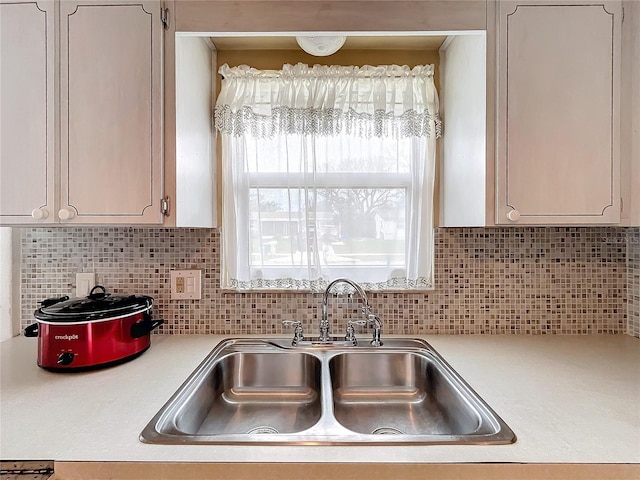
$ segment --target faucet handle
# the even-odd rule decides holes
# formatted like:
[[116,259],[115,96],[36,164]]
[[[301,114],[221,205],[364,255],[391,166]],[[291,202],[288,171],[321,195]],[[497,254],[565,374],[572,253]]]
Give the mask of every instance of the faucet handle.
[[282,323],[283,326],[288,327],[290,326],[294,328],[294,334],[292,342],[292,346],[296,346],[305,339],[304,338],[302,323],[301,321],[291,320],[283,320]]
[[373,328],[373,337],[370,343],[373,347],[374,346],[378,347],[383,345],[383,342],[381,340],[381,335],[382,323],[380,319],[376,314],[370,313],[367,319],[367,323],[372,324]]
[[368,320],[362,319],[353,320],[349,319],[347,323],[348,326],[358,325],[362,326],[368,324],[369,322]]
[[347,322],[347,326],[346,330],[345,341],[350,342],[353,346],[357,346],[357,340],[355,334],[355,330],[354,325],[365,325],[369,322],[363,319],[353,320],[349,319]]

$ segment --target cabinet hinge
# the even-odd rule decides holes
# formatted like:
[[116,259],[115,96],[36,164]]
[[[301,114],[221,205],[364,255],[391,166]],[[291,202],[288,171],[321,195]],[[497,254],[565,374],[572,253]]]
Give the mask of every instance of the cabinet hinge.
[[624,210],[624,202],[623,197],[620,197],[620,212],[623,212]]
[[162,8],[161,9],[161,20],[163,24],[164,30],[169,29],[169,9],[166,7]]
[[165,216],[169,216],[170,206],[170,199],[168,196],[161,199],[160,207],[161,209],[161,214]]

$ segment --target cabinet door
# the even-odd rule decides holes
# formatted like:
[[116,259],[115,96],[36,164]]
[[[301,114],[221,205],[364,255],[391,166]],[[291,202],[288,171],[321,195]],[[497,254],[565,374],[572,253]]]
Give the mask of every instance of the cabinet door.
[[620,2],[579,2],[500,2],[498,24],[499,105],[497,202],[496,223],[554,224],[618,223],[620,218],[619,139]]
[[55,166],[54,149],[55,55],[54,34],[54,1],[23,2],[17,3],[2,1],[0,5],[0,224],[33,224],[39,222],[51,222],[55,220],[53,205],[55,197],[54,184]]
[[162,190],[161,165],[161,50],[162,40],[161,3],[157,1],[110,1],[94,2],[89,0],[80,2],[65,1],[61,3],[60,25],[61,101],[61,195],[59,219],[76,223],[161,223],[160,202]]

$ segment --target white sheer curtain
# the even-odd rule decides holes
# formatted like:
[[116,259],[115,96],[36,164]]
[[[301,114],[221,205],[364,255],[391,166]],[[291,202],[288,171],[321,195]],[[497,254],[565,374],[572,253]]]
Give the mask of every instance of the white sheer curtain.
[[223,81],[215,110],[215,124],[222,137],[223,189],[222,260],[222,287],[230,289],[294,289],[320,291],[337,276],[348,276],[370,290],[425,289],[433,287],[433,195],[435,160],[435,140],[439,136],[438,99],[433,80],[434,66],[315,66],[285,65],[281,71],[262,71],[246,66],[235,67],[221,66]]

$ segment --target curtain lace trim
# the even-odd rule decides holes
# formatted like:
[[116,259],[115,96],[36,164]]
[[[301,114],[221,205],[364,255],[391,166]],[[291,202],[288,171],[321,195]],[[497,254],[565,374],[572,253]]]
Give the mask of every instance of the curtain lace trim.
[[[248,281],[242,281],[235,279],[230,279],[230,284],[224,287],[230,289],[239,291],[246,290],[277,290],[282,289],[291,290],[310,291],[316,293],[320,293],[324,292],[330,282],[325,279],[307,280],[302,280],[287,278],[281,278],[279,279],[256,279]],[[398,278],[393,278],[383,282],[358,282],[365,290],[370,291],[403,290],[426,290],[433,289],[433,283],[429,278],[421,277],[416,279]]]
[[235,112],[229,105],[220,105],[215,107],[215,125],[217,130],[224,134],[237,137],[249,135],[255,138],[269,138],[282,134],[333,136],[344,134],[367,138],[387,138],[430,137],[433,130],[436,138],[440,138],[442,131],[442,123],[439,117],[431,114],[426,110],[420,112],[410,109],[397,116],[390,112],[386,112],[382,109],[376,110],[372,113],[358,112],[351,108],[345,111],[336,109],[296,108],[282,106],[272,108],[271,115],[262,115],[257,113],[248,105]]

